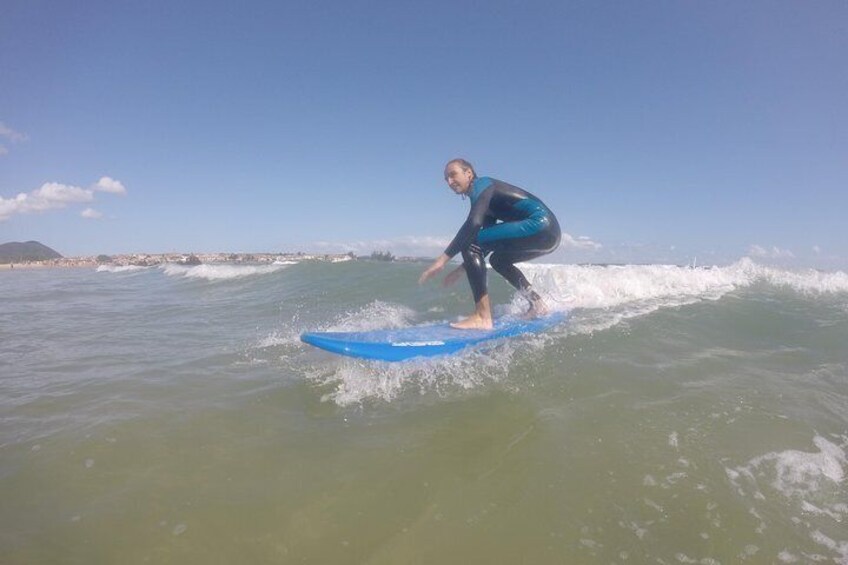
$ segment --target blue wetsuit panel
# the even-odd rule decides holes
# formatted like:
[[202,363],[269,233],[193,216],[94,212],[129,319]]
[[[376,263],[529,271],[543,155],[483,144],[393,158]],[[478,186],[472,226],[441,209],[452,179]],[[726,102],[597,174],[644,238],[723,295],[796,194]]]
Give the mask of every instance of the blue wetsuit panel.
[[474,180],[470,192],[471,208],[468,217],[445,252],[450,258],[464,249],[470,244],[476,242],[482,245],[498,241],[530,237],[538,234],[545,230],[555,231],[558,239],[559,227],[554,215],[537,197],[522,189],[498,180],[487,177],[479,177]]
[[478,234],[477,241],[482,246],[497,241],[529,237],[537,234],[551,225],[547,210],[539,202],[529,199],[517,202],[514,207],[528,214],[526,219],[518,221],[497,223],[489,227],[482,228]]

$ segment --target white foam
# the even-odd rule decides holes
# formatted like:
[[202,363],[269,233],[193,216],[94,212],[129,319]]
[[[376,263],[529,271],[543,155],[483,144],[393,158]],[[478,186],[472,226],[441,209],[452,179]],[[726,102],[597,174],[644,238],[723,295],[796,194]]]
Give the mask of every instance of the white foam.
[[775,461],[777,473],[773,486],[785,494],[804,493],[820,488],[820,484],[825,478],[839,484],[844,478],[844,471],[842,465],[846,463],[846,454],[840,447],[817,435],[814,439],[815,445],[820,449],[820,453],[813,453],[791,450],[765,456],[760,460],[766,460],[770,459]]
[[838,555],[840,559],[838,563],[848,563],[848,541],[838,541],[834,540],[820,531],[816,529],[811,535],[814,542],[829,549]]
[[146,270],[151,267],[132,265],[125,265],[121,266],[115,265],[99,265],[96,270],[96,272],[118,273],[122,273],[137,272]]
[[759,279],[776,286],[784,286],[804,294],[835,294],[848,292],[848,274],[841,271],[831,273],[812,270],[798,272],[788,271],[759,266],[755,266],[755,270]]
[[[842,272],[824,273],[813,271],[794,272],[762,266],[746,258],[726,267],[694,268],[671,265],[557,265],[529,263],[522,266],[535,290],[545,297],[552,309],[560,311],[578,309],[569,327],[570,334],[586,334],[611,328],[629,319],[646,315],[664,308],[674,308],[708,300],[717,300],[731,292],[758,284],[765,284],[793,290],[806,296],[822,294],[848,293],[848,275]],[[514,312],[526,309],[526,301],[516,293],[507,311]]]
[[180,277],[198,279],[204,279],[210,281],[228,280],[273,273],[286,267],[283,265],[238,265],[216,264],[206,264],[191,266],[172,264],[168,264],[161,267],[166,275],[174,277]]
[[802,510],[807,513],[817,515],[830,517],[838,522],[842,521],[844,515],[848,514],[846,511],[846,505],[840,504],[836,504],[831,508],[821,508],[805,500],[802,504]]
[[[767,500],[770,507],[774,505],[774,497],[768,495],[777,492],[784,502],[792,507],[791,513],[803,512],[805,520],[793,515],[791,521],[797,527],[806,529],[811,540],[835,553],[836,559],[804,553],[800,557],[784,549],[777,558],[785,563],[835,560],[834,561],[848,564],[848,541],[833,539],[830,532],[844,531],[844,523],[848,516],[848,505],[845,501],[842,485],[845,478],[845,467],[848,463],[845,451],[848,446],[848,438],[843,438],[841,446],[817,434],[812,440],[818,451],[788,450],[768,453],[751,459],[747,464],[732,468],[726,468],[726,475],[741,496],[752,495],[754,505]],[[757,532],[765,531],[766,524],[757,512],[752,508],[749,512],[761,522]]]
[[284,345],[292,345],[300,342],[300,332],[291,328],[274,331],[259,340],[254,346],[256,348],[267,348]]
[[[553,337],[542,334],[522,337],[518,340],[499,341],[480,348],[471,348],[457,354],[443,357],[415,359],[400,363],[379,362],[342,358],[340,362],[329,367],[307,369],[306,377],[324,386],[333,386],[333,391],[325,395],[323,399],[344,406],[375,400],[390,402],[406,391],[443,396],[469,391],[489,384],[503,381],[509,373],[516,351],[531,355]],[[375,329],[406,327],[417,322],[415,311],[403,305],[375,301],[358,310],[344,315],[322,330],[327,331],[369,331]]]
[[813,453],[796,450],[788,450],[781,452],[773,452],[754,458],[746,465],[726,470],[727,476],[738,488],[743,477],[756,483],[757,477],[772,477],[771,486],[785,496],[804,495],[819,491],[826,483],[837,484],[842,482],[845,475],[843,467],[848,462],[843,448],[820,436],[815,436],[813,441],[820,451]]
[[521,266],[527,272],[535,289],[549,298],[555,306],[563,309],[572,308],[606,309],[639,302],[663,300],[684,301],[698,300],[704,298],[717,298],[736,288],[736,278],[720,269],[691,269],[667,265],[598,266],[552,265],[529,264]]
[[346,313],[323,329],[323,331],[341,331],[345,332],[368,331],[379,329],[388,329],[405,327],[411,325],[414,321],[416,312],[410,308],[402,305],[375,300],[364,307],[354,312]]
[[781,562],[786,563],[796,563],[799,561],[798,557],[789,552],[789,551],[784,549],[778,554],[778,558]]
[[506,375],[508,362],[503,360],[503,355],[484,355],[474,352],[454,356],[401,363],[360,362],[346,359],[330,374],[321,379],[323,385],[334,385],[334,390],[322,399],[343,406],[358,404],[369,400],[392,401],[407,389],[423,394],[430,392],[445,396],[451,392],[476,388],[485,382],[497,382]]
[[[619,524],[622,528],[630,530],[641,541],[649,531],[647,527],[642,526],[636,522],[632,521],[620,521]],[[649,526],[654,522],[649,522],[644,525]]]
[[523,264],[521,269],[526,271],[536,289],[544,293],[563,308],[613,308],[625,304],[658,302],[657,306],[668,305],[674,306],[704,299],[717,299],[732,291],[759,283],[763,283],[790,288],[801,293],[848,293],[848,274],[841,272],[828,273],[811,270],[795,272],[762,266],[745,257],[731,265],[723,267],[695,268],[667,265],[623,265],[619,266],[577,265]]
[[[517,350],[512,340],[499,343],[483,351],[475,348],[450,356],[412,360],[401,363],[375,362],[344,358],[337,364],[307,370],[307,378],[323,386],[330,386],[333,390],[324,396],[323,400],[346,406],[372,401],[392,402],[402,394],[410,393],[422,395],[433,394],[443,397],[481,388],[494,383],[502,382],[507,378]],[[522,338],[520,351],[531,356],[545,341],[541,336]]]

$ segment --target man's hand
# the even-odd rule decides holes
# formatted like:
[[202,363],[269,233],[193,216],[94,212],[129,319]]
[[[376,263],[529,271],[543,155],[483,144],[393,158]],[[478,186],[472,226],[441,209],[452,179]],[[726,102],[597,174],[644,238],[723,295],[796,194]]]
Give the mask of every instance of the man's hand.
[[445,278],[442,283],[444,287],[448,287],[456,283],[457,281],[465,272],[464,265],[461,265],[455,269],[448,274]]
[[422,274],[419,279],[419,284],[422,284],[434,276],[441,271],[450,259],[447,255],[443,254],[432,263]]

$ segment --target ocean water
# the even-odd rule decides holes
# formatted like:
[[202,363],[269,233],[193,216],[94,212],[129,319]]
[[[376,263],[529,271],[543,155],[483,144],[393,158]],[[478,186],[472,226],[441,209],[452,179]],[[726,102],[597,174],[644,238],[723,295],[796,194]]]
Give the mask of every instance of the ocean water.
[[[529,276],[555,308],[572,312],[568,322],[544,335],[515,339],[445,359],[386,365],[337,357],[299,343],[301,331],[380,328],[454,318],[470,310],[468,287],[417,286],[421,265],[360,262],[0,271],[0,561],[4,564],[73,563],[372,563],[666,563],[848,563],[848,274],[773,269],[745,259],[725,267],[526,265]],[[492,296],[502,314],[524,307],[505,283],[492,275]]]

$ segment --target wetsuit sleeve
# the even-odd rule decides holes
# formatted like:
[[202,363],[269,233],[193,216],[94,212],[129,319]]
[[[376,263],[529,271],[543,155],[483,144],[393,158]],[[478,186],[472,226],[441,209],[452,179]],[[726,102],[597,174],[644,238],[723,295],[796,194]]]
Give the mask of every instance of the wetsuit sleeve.
[[457,233],[453,240],[446,249],[444,253],[449,257],[452,257],[467,247],[476,237],[479,231],[484,225],[494,191],[495,186],[491,186],[483,191],[472,206],[468,216],[466,220]]

